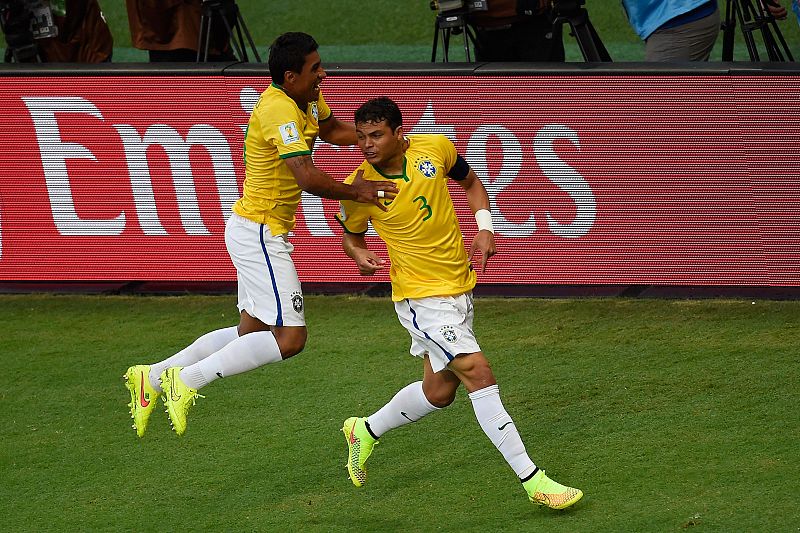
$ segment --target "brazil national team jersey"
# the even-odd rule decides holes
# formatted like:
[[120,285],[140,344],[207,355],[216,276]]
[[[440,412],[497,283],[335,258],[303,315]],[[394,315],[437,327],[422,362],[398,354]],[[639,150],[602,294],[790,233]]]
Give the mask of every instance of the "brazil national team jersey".
[[374,205],[341,200],[341,211],[335,216],[347,233],[362,234],[367,231],[369,221],[387,246],[391,263],[392,300],[398,301],[408,298],[459,295],[475,287],[476,275],[470,265],[463,239],[448,188],[448,173],[456,162],[457,154],[452,142],[443,135],[410,135],[404,162],[403,176],[385,176],[365,160],[344,182],[352,183],[358,170],[364,170],[364,180],[392,179],[400,190],[396,198],[384,202],[389,210],[385,212]]
[[289,232],[295,225],[295,213],[301,197],[301,191],[291,171],[284,160],[297,155],[311,154],[319,131],[319,122],[329,119],[331,112],[320,92],[318,101],[311,102],[304,111],[277,85],[273,83],[261,95],[250,117],[244,142],[245,176],[243,196],[234,205],[233,212],[255,222],[266,224],[274,236]]

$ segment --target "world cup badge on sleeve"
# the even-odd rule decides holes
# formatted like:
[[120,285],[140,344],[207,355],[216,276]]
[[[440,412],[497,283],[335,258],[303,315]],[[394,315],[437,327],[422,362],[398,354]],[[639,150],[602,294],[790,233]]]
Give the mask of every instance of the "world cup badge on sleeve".
[[278,127],[279,129],[283,143],[287,145],[300,140],[300,136],[298,128],[295,122],[291,121]]

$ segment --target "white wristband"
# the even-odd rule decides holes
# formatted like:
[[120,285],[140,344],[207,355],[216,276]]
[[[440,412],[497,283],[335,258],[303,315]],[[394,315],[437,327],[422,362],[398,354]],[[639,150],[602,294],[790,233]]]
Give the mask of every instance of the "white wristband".
[[492,215],[490,211],[486,209],[480,209],[475,213],[475,217],[479,231],[482,230],[487,230],[493,233]]

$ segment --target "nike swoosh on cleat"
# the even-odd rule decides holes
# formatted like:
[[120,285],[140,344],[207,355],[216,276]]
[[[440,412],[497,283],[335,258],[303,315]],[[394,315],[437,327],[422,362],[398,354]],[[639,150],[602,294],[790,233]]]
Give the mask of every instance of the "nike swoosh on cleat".
[[180,400],[181,399],[181,395],[180,394],[176,395],[175,390],[174,377],[175,379],[174,372],[170,380],[170,396],[172,401],[175,402]]
[[219,378],[223,378],[223,376],[221,372],[216,372],[216,374]]
[[145,379],[144,373],[142,371],[142,377],[140,393],[140,403],[142,407],[148,407],[150,403],[145,397],[144,379]]
[[503,426],[498,427],[498,430],[502,430],[501,431],[507,426],[513,423],[509,421],[502,425]]
[[356,424],[355,421],[351,429],[351,433],[349,438],[349,442],[352,444],[354,444],[356,443],[356,439],[354,434],[355,430],[355,426]]
[[410,421],[414,422],[413,421],[405,412],[401,411],[401,415]]

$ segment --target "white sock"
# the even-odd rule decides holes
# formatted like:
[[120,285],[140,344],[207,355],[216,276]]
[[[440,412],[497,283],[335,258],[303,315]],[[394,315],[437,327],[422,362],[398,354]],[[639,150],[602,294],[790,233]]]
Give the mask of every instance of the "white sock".
[[374,437],[379,437],[390,430],[418,420],[430,413],[440,409],[430,404],[423,392],[421,380],[408,385],[396,393],[390,401],[374,414],[368,417],[367,422],[369,428]]
[[195,340],[192,344],[174,355],[160,362],[151,365],[149,377],[150,383],[157,391],[161,391],[160,380],[161,373],[168,368],[176,366],[185,367],[193,364],[205,358],[219,350],[238,337],[238,329],[236,325],[231,327],[225,328],[209,332]]
[[280,350],[274,335],[269,331],[257,331],[239,337],[214,353],[194,364],[183,368],[180,373],[181,380],[191,388],[198,389],[219,378],[233,376],[259,367],[269,363],[273,363],[282,361]]
[[519,478],[524,479],[535,470],[536,466],[528,456],[520,436],[511,418],[506,411],[501,401],[497,384],[469,393],[478,422],[485,433],[500,452]]

